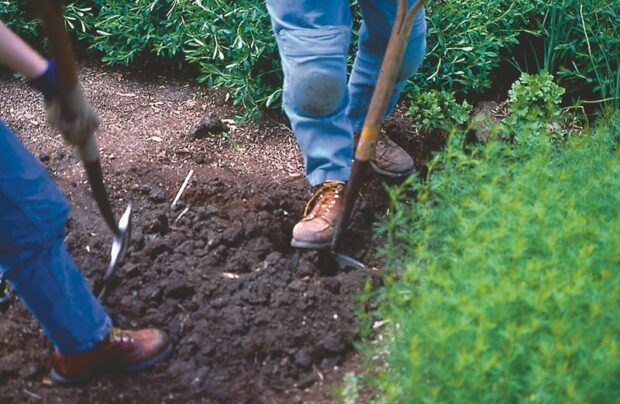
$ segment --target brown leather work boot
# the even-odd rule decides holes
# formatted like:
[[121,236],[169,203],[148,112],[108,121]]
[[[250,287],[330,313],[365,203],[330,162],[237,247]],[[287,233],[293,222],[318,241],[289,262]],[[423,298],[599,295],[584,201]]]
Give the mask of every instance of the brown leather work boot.
[[[291,242],[291,246],[296,248],[313,249],[324,249],[330,247],[336,219],[341,211],[343,206],[343,193],[345,182],[328,181],[323,183],[308,202],[304,214],[304,218],[293,228],[293,237]],[[310,206],[316,201],[312,210],[308,213]]]
[[[370,163],[375,172],[381,175],[398,178],[407,176],[415,172],[414,162],[411,156],[402,148],[383,133],[380,133],[374,156],[371,160]],[[355,143],[356,147],[360,135],[355,135]]]
[[170,353],[172,348],[170,341],[164,332],[156,329],[146,329],[135,331],[127,331],[114,328],[106,339],[93,349],[77,354],[62,354],[54,351],[51,375],[52,380],[58,383],[65,384],[77,383],[85,380],[102,370],[106,369],[130,372],[137,372],[153,365]]

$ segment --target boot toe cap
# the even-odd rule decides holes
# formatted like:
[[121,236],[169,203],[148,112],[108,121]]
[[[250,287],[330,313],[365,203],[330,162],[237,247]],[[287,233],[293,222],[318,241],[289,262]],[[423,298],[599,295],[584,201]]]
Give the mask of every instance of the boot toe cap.
[[293,230],[293,235],[292,246],[304,248],[316,248],[320,247],[322,248],[330,243],[334,228],[325,221],[321,219],[315,219],[311,221],[303,221],[296,224]]

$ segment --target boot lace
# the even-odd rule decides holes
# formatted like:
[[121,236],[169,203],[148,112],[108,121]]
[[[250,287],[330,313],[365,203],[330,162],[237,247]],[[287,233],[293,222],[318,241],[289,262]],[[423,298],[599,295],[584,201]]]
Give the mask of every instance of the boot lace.
[[306,205],[303,216],[306,217],[313,207],[314,202],[318,200],[318,209],[315,216],[324,217],[332,209],[338,199],[341,198],[341,194],[344,188],[344,183],[328,181],[322,184],[318,190],[313,195]]

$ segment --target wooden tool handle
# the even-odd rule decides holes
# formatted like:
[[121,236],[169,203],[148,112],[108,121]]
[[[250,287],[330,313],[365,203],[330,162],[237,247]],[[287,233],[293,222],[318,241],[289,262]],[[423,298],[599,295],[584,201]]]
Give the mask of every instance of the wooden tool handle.
[[425,4],[425,0],[419,0],[407,11],[408,0],[398,0],[398,8],[396,18],[383,60],[380,73],[375,88],[364,124],[360,140],[355,154],[355,158],[362,161],[369,161],[374,154],[376,143],[392,94],[399,72],[404,54],[412,28],[413,22],[421,7]]
[[[72,120],[77,113],[71,110],[72,104],[68,102],[67,97],[79,85],[77,73],[77,68],[69,37],[64,25],[63,10],[61,2],[57,0],[34,0],[35,8],[41,20],[48,38],[48,44],[51,56],[56,64],[59,81],[59,95],[65,120]],[[115,235],[120,235],[120,231],[116,222],[112,208],[104,185],[102,169],[98,156],[98,147],[94,136],[90,136],[87,142],[80,146],[79,150],[95,200],[104,219]]]

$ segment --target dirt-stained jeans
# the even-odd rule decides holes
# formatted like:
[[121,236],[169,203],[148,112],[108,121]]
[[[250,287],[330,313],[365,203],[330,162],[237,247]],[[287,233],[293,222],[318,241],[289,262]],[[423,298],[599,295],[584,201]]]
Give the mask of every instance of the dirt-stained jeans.
[[111,320],[91,291],[69,254],[64,243],[65,225],[70,205],[54,183],[42,165],[22,144],[0,119],[0,271],[3,271],[19,297],[39,322],[57,350],[63,353],[78,353],[94,347],[108,335],[111,329]]
[[[347,85],[347,55],[351,38],[352,20],[349,0],[267,0],[267,7],[270,14],[282,62],[284,75],[283,104],[303,153],[307,176],[310,183],[316,185],[328,180],[348,181],[353,153],[353,133],[361,131],[391,31],[397,8],[395,0],[358,0],[363,19],[359,34],[359,45],[351,75]],[[391,113],[408,79],[416,72],[422,61],[426,47],[426,25],[423,9],[416,19],[387,114]],[[409,0],[410,7],[415,1]]]

